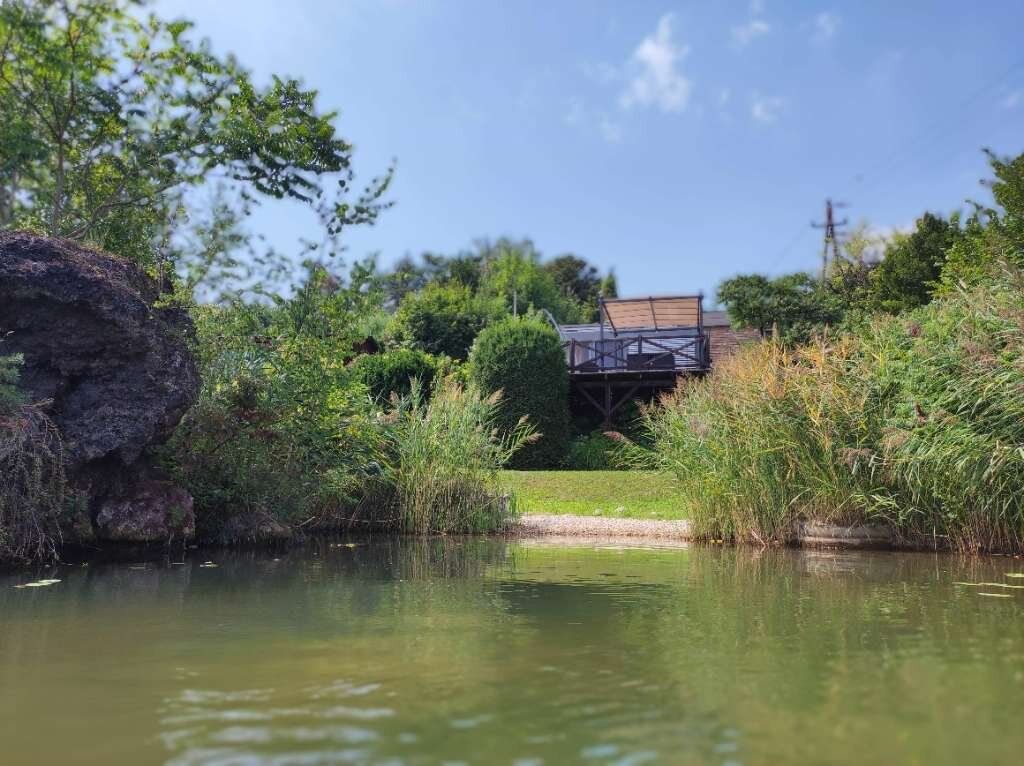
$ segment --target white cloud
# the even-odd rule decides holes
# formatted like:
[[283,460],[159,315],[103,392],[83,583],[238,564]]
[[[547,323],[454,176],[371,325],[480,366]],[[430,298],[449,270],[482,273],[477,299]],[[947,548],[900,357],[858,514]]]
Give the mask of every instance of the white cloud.
[[822,12],[817,15],[812,23],[812,41],[818,44],[825,44],[834,37],[837,32],[841,22],[841,18],[838,14],[831,12]]
[[1014,91],[1003,98],[1000,105],[1005,109],[1015,109],[1024,102],[1024,94],[1020,91]]
[[777,119],[785,103],[782,98],[775,96],[762,96],[755,94],[751,103],[751,115],[757,121],[766,124],[774,123]]
[[731,33],[732,40],[734,45],[741,48],[746,46],[755,39],[769,33],[771,29],[771,25],[760,19],[755,18],[745,25],[737,26],[732,28]]
[[620,106],[627,110],[635,106],[646,107],[655,106],[664,112],[682,112],[687,106],[692,85],[690,80],[679,72],[677,65],[688,53],[687,46],[677,46],[673,40],[672,27],[672,14],[667,14],[659,20],[655,33],[643,39],[633,53],[632,60],[638,71],[620,97]]
[[718,106],[723,108],[729,103],[731,96],[731,92],[729,88],[723,88],[720,92],[718,98]]

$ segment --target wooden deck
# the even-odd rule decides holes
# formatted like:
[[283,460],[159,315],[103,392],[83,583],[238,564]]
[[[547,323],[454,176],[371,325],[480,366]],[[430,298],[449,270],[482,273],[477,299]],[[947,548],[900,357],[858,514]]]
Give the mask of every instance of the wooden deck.
[[562,339],[572,391],[600,412],[605,425],[610,425],[615,412],[628,401],[639,396],[649,399],[659,391],[674,388],[680,375],[702,375],[711,368],[710,339],[703,325],[702,296],[675,296],[677,297],[601,300],[598,324],[556,326]]
[[620,336],[597,340],[582,340],[572,339],[563,342],[570,376],[602,376],[642,373],[681,373],[704,372],[710,368],[709,343],[707,334],[697,335],[690,333],[677,335],[631,333]]

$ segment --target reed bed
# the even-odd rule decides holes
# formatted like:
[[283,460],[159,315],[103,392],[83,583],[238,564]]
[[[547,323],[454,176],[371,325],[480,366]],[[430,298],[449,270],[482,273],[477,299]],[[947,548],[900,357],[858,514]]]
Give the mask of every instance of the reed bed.
[[696,532],[702,537],[784,541],[791,537],[797,522],[809,519],[844,523],[885,521],[908,541],[975,551],[1018,551],[1024,549],[1024,292],[1018,272],[993,285],[957,293],[906,316],[877,318],[860,332],[790,350],[771,340],[747,348],[719,365],[708,379],[687,382],[644,415],[655,446],[648,452],[630,444],[632,457],[673,476]]
[[464,387],[449,379],[436,388],[427,402],[421,384],[414,380],[410,396],[395,401],[394,424],[389,430],[390,455],[383,479],[401,531],[420,533],[442,532],[475,533],[499,530],[507,526],[516,513],[514,496],[502,492],[499,472],[521,446],[537,437],[523,418],[511,431],[503,432],[497,427],[501,397],[500,391],[486,398],[473,387]]

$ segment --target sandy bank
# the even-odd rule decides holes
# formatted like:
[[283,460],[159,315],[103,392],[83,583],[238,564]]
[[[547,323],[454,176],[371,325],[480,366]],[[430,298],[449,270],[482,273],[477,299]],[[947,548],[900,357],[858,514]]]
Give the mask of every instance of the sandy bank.
[[513,535],[522,536],[598,537],[607,538],[640,538],[674,540],[688,540],[691,536],[690,522],[683,520],[655,520],[566,515],[530,514],[522,517],[510,530]]

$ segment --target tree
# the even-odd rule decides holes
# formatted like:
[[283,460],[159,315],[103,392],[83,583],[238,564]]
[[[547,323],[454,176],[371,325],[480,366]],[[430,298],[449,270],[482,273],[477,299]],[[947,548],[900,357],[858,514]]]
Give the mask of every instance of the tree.
[[949,220],[931,213],[925,213],[916,223],[915,230],[909,234],[898,234],[886,248],[884,257],[872,273],[872,298],[877,309],[891,313],[899,313],[928,303],[937,285],[949,250],[959,236],[959,225],[956,219]]
[[543,268],[540,254],[529,241],[500,240],[495,246],[484,246],[484,266],[480,292],[485,295],[500,298],[510,313],[522,314],[531,309],[546,309],[560,322],[575,322],[582,321],[586,312],[574,296],[562,294],[551,273]]
[[726,306],[732,323],[737,326],[757,328],[763,336],[775,330],[781,339],[788,342],[801,342],[809,339],[816,329],[837,322],[842,318],[842,308],[826,288],[807,273],[800,272],[772,279],[761,275],[742,275],[723,281],[717,290],[718,300]]
[[[189,190],[218,180],[234,194],[236,217],[244,217],[261,198],[289,198],[306,204],[317,213],[325,229],[324,241],[306,243],[308,252],[332,250],[338,233],[347,225],[373,222],[386,203],[381,202],[391,174],[373,182],[352,203],[347,198],[352,178],[350,145],[335,132],[333,113],[319,114],[315,107],[316,91],[305,89],[295,80],[274,77],[268,87],[257,87],[233,58],[217,58],[206,45],[189,41],[190,22],[142,18],[132,0],[8,0],[0,5],[0,153],[0,226],[18,226],[91,242],[149,267],[174,268],[191,255],[179,230],[189,221]],[[214,226],[206,235],[224,231],[237,235],[237,226]]]
[[559,291],[565,296],[572,299],[583,308],[586,318],[596,321],[600,297],[616,297],[616,287],[613,273],[602,277],[598,269],[584,259],[571,254],[565,254],[543,264],[542,269],[551,275]]
[[958,237],[951,246],[945,261],[938,292],[945,293],[988,280],[1005,265],[1024,266],[1024,154],[1011,158],[1002,158],[986,150],[995,178],[983,183],[991,189],[996,205],[988,206],[973,202],[974,211],[967,219]]
[[399,343],[420,349],[434,355],[446,355],[456,359],[465,360],[476,336],[496,313],[494,307],[476,296],[465,286],[458,284],[443,284],[434,282],[427,285],[422,291],[407,295],[396,312],[392,324],[393,339]]
[[473,347],[469,364],[471,381],[486,393],[503,391],[500,427],[511,432],[524,416],[540,436],[535,442],[523,447],[512,459],[512,467],[523,469],[553,468],[561,464],[567,454],[569,433],[568,378],[565,357],[559,336],[551,326],[536,316],[506,318],[482,330]]

